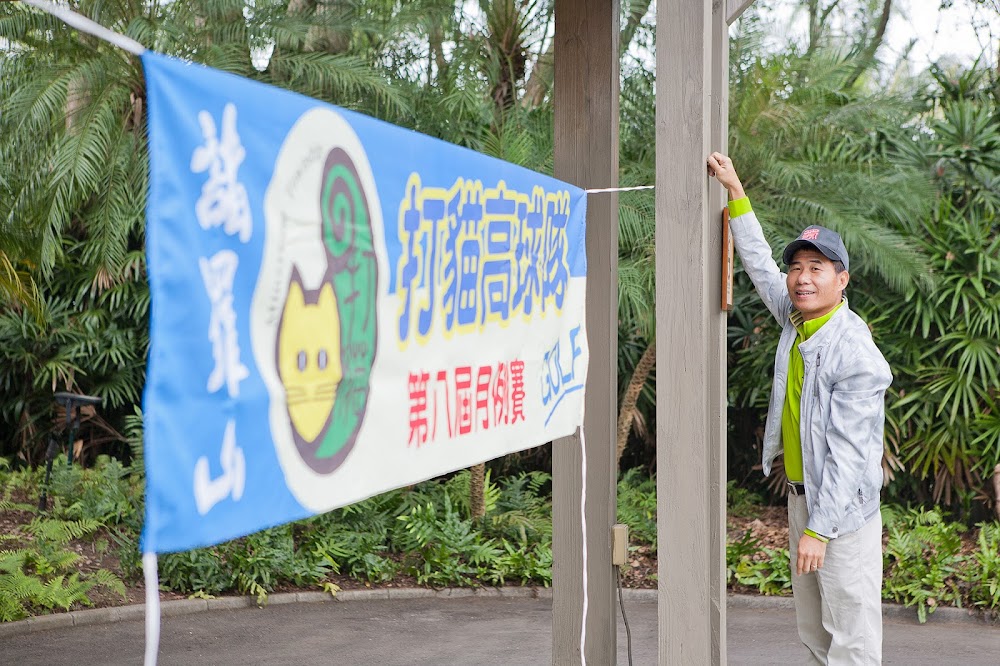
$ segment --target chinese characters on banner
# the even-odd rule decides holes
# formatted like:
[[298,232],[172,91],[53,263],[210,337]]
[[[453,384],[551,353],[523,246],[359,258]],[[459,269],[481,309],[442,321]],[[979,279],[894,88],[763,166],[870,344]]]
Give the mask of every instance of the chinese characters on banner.
[[145,552],[167,552],[207,545],[317,513],[571,434],[582,422],[588,355],[584,325],[586,196],[581,190],[543,175],[298,95],[148,52],[142,56],[149,98],[150,192],[147,214],[147,252],[152,298],[150,362],[144,403],[147,479]]
[[453,439],[524,420],[524,364],[521,360],[508,363],[500,362],[493,366],[465,366],[456,368],[452,371],[438,370],[432,374],[425,371],[411,372],[408,379],[409,403],[409,444],[419,446],[438,439],[440,424],[442,438]]
[[[236,107],[228,103],[223,110],[221,138],[217,133],[215,121],[207,111],[198,114],[204,141],[194,152],[191,159],[191,172],[196,173],[209,172],[195,207],[195,215],[202,229],[209,230],[221,226],[227,235],[238,235],[239,241],[246,244],[252,233],[252,221],[250,217],[246,190],[237,180],[237,172],[245,156],[236,128]],[[199,256],[199,268],[210,303],[208,339],[212,347],[214,366],[207,380],[207,391],[214,393],[225,387],[230,397],[239,397],[239,382],[247,378],[249,371],[241,362],[232,292],[234,278],[238,267],[238,255],[230,250],[220,250],[209,258]],[[211,478],[209,460],[204,455],[198,459],[194,467],[193,488],[199,514],[205,515],[213,506],[227,497],[239,501],[245,484],[245,457],[235,440],[235,422],[228,419],[219,459],[223,472],[216,478]]]

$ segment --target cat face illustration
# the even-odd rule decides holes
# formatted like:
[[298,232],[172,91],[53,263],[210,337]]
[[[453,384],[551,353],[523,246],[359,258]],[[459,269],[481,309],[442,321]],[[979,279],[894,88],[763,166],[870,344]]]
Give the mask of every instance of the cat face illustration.
[[383,218],[374,176],[363,146],[347,119],[330,109],[314,108],[303,114],[288,133],[277,156],[264,203],[266,226],[261,267],[251,309],[251,328],[255,358],[270,399],[268,414],[271,439],[288,488],[302,506],[317,512],[327,510],[342,497],[345,485],[334,481],[338,473],[351,465],[350,459],[364,433],[378,346],[378,312],[381,267],[387,267]]
[[278,374],[285,389],[289,419],[295,433],[305,444],[312,444],[322,437],[329,427],[338,388],[343,377],[341,358],[341,330],[340,313],[332,284],[327,281],[307,298],[297,271],[293,272],[278,332],[277,355]]

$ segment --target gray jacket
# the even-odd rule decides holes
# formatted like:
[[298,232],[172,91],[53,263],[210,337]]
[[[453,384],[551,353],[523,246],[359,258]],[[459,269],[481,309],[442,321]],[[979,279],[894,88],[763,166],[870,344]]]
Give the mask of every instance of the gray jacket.
[[[856,531],[878,512],[882,474],[884,423],[884,394],[893,379],[890,368],[872,339],[868,325],[848,307],[846,302],[817,332],[799,346],[805,367],[800,420],[805,494],[809,513],[808,528],[832,539]],[[769,476],[772,462],[783,451],[781,424],[791,349],[798,336],[792,320],[801,318],[788,295],[785,274],[778,269],[756,216],[751,212],[730,220],[732,234],[743,265],[765,305],[783,328],[775,357],[773,387],[764,435],[763,470]]]

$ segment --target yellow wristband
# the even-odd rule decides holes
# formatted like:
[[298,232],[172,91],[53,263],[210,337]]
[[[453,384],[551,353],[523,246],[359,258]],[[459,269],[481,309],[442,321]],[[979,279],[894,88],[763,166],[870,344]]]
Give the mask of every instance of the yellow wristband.
[[752,211],[750,201],[748,197],[745,196],[741,198],[733,200],[728,203],[728,206],[731,218],[737,217],[743,215]]
[[829,543],[829,538],[825,536],[819,534],[812,530],[808,528],[804,530],[804,534],[811,537],[821,541],[825,543]]

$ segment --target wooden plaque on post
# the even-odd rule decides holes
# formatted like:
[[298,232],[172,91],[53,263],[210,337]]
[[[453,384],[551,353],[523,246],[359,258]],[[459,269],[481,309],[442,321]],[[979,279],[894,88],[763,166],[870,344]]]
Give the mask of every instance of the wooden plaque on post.
[[726,206],[723,210],[722,221],[722,280],[721,309],[727,312],[733,310],[734,250],[734,242],[730,233],[729,222],[729,210]]

